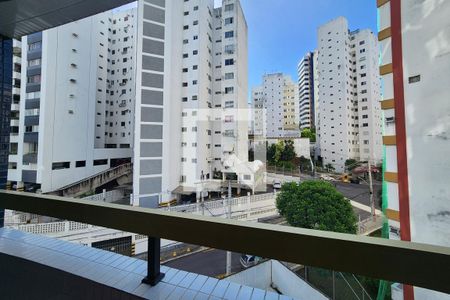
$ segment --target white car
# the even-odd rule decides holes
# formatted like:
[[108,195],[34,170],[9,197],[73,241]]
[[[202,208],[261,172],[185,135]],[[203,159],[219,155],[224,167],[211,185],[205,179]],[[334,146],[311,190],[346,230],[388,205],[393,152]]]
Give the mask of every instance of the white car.
[[332,181],[336,181],[336,179],[330,176],[326,175],[322,175],[320,178],[321,180]]
[[282,185],[280,180],[276,179],[275,179],[272,184],[274,189],[281,189],[281,187]]

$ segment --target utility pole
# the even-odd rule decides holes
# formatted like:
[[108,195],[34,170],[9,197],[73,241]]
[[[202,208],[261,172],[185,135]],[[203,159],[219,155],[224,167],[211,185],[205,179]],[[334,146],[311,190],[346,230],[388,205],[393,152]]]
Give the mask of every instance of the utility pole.
[[374,219],[375,219],[375,205],[373,197],[373,184],[371,170],[371,162],[369,157],[368,164],[369,182],[370,201],[371,207],[371,212]]
[[201,179],[201,200],[202,214],[204,217],[205,213],[204,199],[203,188],[203,183],[204,177],[203,172],[202,170]]
[[[231,219],[231,202],[232,194],[231,185],[231,181],[229,178],[228,183],[228,200],[227,207],[228,205],[227,212],[227,218],[230,219]],[[226,256],[226,276],[232,275],[231,274],[231,252],[229,251],[227,251]]]
[[315,171],[314,164],[311,157],[310,156],[310,161],[312,172],[312,176],[314,180],[315,177]]

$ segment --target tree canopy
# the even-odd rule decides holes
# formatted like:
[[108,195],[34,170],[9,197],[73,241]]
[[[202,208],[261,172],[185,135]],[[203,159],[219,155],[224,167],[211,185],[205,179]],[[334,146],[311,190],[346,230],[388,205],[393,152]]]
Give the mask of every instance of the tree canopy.
[[316,137],[315,130],[313,129],[306,128],[301,131],[301,137],[304,138],[310,138],[310,142],[314,142],[316,141]]
[[287,140],[285,141],[278,141],[277,143],[273,144],[267,146],[267,159],[269,163],[276,165],[280,165],[292,164],[291,162],[296,156],[294,146],[294,142],[291,140]]
[[355,234],[357,229],[356,223],[357,219],[350,203],[333,185],[325,181],[305,181],[300,184],[293,182],[283,184],[280,194],[278,194],[276,202],[278,210],[291,226],[329,231]]

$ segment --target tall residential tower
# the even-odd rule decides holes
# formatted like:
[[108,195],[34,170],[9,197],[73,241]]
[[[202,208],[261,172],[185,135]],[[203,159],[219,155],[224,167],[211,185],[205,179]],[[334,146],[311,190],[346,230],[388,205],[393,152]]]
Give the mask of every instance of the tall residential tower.
[[297,68],[298,76],[299,102],[300,108],[299,107],[300,117],[300,129],[310,128],[315,128],[315,107],[314,105],[315,101],[314,97],[315,93],[314,88],[314,52],[308,52],[300,61]]
[[247,25],[239,0],[223,0],[220,8],[214,8],[214,0],[203,1],[197,0],[181,1],[146,0],[139,2],[138,46],[135,132],[134,165],[134,205],[155,206],[160,201],[168,201],[185,194],[199,193],[205,182],[213,178],[213,173],[224,171],[224,162],[230,156],[235,156],[242,161],[247,161],[248,152],[247,147]]
[[[299,109],[298,86],[294,83],[290,77],[281,73],[268,74],[263,76],[263,82],[261,86],[254,87],[252,90],[252,100],[255,111],[255,128],[263,128],[266,137],[272,138],[295,137],[299,137]],[[258,124],[263,121],[266,124]]]
[[380,86],[378,70],[378,43],[373,33],[369,29],[349,31],[346,18],[340,17],[318,28],[318,53],[317,62],[319,86],[318,91],[319,110],[318,115],[319,121],[318,136],[321,154],[324,164],[332,164],[337,171],[343,171],[345,162],[348,159],[377,162],[381,161],[381,111],[379,102],[380,96]]
[[22,85],[20,103],[11,107],[13,115],[17,115],[16,126],[12,127],[11,148],[15,150],[15,155],[10,157],[10,167],[8,171],[8,181],[18,189],[37,190],[44,192],[50,192],[103,171],[125,160],[130,160],[132,155],[134,111],[134,94],[135,44],[137,16],[135,8],[124,12],[107,12],[65,25],[27,36],[22,39],[21,78]]

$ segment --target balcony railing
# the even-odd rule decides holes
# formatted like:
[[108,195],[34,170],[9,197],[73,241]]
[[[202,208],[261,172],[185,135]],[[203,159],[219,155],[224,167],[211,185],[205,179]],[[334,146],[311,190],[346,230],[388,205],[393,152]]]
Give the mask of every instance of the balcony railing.
[[[0,208],[4,208],[75,221],[150,236],[151,253],[159,253],[158,243],[161,238],[242,253],[246,253],[279,260],[363,275],[450,293],[450,248],[409,242],[384,239],[276,225],[239,221],[210,217],[163,211],[138,207],[129,207],[115,204],[94,202],[85,200],[7,191],[0,191]],[[159,258],[149,263],[149,276],[159,270]]]

